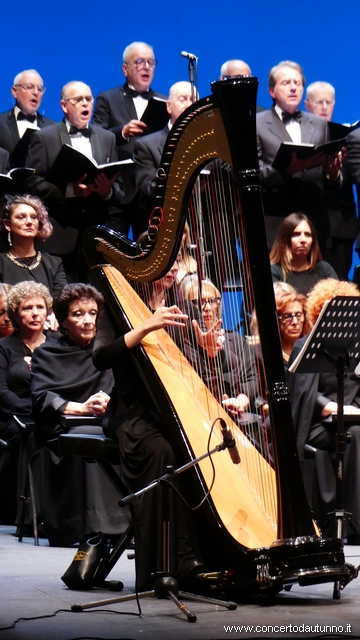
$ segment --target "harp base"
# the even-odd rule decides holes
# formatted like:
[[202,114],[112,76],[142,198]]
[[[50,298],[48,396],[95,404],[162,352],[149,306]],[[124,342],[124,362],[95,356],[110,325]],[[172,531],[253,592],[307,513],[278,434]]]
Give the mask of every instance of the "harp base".
[[306,536],[302,537],[279,540],[269,547],[256,549],[248,549],[243,566],[229,568],[221,573],[203,574],[204,582],[207,581],[210,589],[224,591],[228,597],[238,601],[252,596],[269,599],[283,590],[289,591],[292,585],[307,586],[331,582],[338,582],[340,591],[344,589],[347,584],[358,576],[359,568],[345,562],[342,539],[326,539],[316,536]]

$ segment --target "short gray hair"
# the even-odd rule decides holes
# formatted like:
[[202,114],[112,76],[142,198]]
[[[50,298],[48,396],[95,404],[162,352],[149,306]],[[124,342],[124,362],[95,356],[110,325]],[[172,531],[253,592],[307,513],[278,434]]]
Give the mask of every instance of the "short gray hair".
[[310,84],[309,84],[306,90],[306,100],[310,100],[313,95],[314,91],[319,90],[328,90],[332,92],[335,100],[335,88],[329,83],[325,81],[316,81]]
[[41,77],[37,70],[33,69],[28,69],[20,72],[16,75],[14,79],[13,86],[15,86],[21,83],[21,78],[23,74],[28,73],[35,73]]
[[151,49],[154,55],[154,51],[152,46],[147,43],[138,41],[135,41],[130,44],[124,49],[123,54],[123,63],[127,63],[127,60],[133,49],[135,49],[139,47],[145,46]]

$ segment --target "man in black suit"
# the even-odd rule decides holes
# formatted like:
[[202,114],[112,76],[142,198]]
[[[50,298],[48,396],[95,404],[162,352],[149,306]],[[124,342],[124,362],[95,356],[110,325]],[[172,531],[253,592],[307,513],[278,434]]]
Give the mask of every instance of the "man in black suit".
[[[10,169],[10,164],[9,153],[4,149],[0,147],[0,174],[6,175]],[[7,191],[7,186],[5,182],[4,187],[1,186],[1,180],[0,183],[0,211],[1,213],[5,204],[5,194]],[[6,241],[0,237],[0,253],[6,246]]]
[[[15,100],[15,106],[9,111],[0,114],[0,146],[9,152],[11,167],[17,167],[24,166],[27,153],[29,130],[41,129],[54,123],[54,121],[41,115],[38,111],[40,107],[45,90],[42,78],[35,70],[26,70],[21,72],[15,77],[12,89],[12,95]],[[23,144],[18,144],[23,139]]]
[[[325,201],[329,216],[331,233],[329,246],[326,254],[326,258],[334,268],[340,280],[346,280],[352,263],[354,239],[359,235],[359,226],[356,211],[352,180],[346,158],[345,158],[342,169],[342,179],[332,190],[325,190]],[[306,98],[304,102],[306,110],[321,117],[329,123],[332,119],[335,103],[335,89],[329,82],[317,81],[309,85],[306,90]]]
[[192,98],[191,83],[183,81],[174,84],[170,89],[167,101],[167,110],[169,114],[169,123],[161,130],[145,136],[137,138],[134,145],[134,151],[135,185],[138,198],[137,220],[133,220],[133,230],[135,239],[139,234],[146,229],[149,216],[154,204],[154,195],[156,183],[156,175],[161,163],[161,159],[163,150],[167,136],[171,127],[179,116],[192,102]]
[[124,49],[123,56],[122,70],[127,80],[124,85],[102,92],[97,96],[94,114],[94,123],[112,131],[116,136],[116,141],[120,151],[124,151],[131,156],[133,152],[134,142],[137,137],[147,133],[147,126],[141,120],[149,99],[154,96],[165,99],[166,97],[154,91],[150,86],[154,76],[155,68],[157,62],[152,47],[144,42],[133,42]]
[[70,145],[82,153],[95,159],[98,165],[117,161],[115,137],[112,133],[90,123],[94,99],[90,87],[81,82],[73,81],[63,87],[60,103],[65,116],[64,121],[34,132],[30,143],[26,165],[36,169],[36,173],[28,179],[27,186],[30,192],[40,197],[49,208],[49,213],[56,222],[54,234],[47,247],[47,251],[61,255],[64,261],[65,268],[69,270],[64,254],[68,254],[75,249],[76,239],[74,229],[78,229],[80,238],[83,231],[92,225],[101,223],[122,232],[120,206],[123,195],[122,181],[118,174],[109,180],[104,173],[100,174],[92,184],[86,184],[86,175],[79,176],[74,182],[66,184],[51,176],[51,169],[59,152],[64,144]]
[[283,61],[271,69],[269,76],[269,93],[273,100],[272,108],[257,114],[257,138],[263,201],[269,248],[272,245],[279,222],[292,212],[304,211],[314,223],[318,234],[319,244],[324,251],[330,232],[329,220],[324,200],[324,189],[332,188],[332,183],[339,179],[342,159],[341,153],[334,156],[318,155],[310,159],[300,160],[293,153],[290,165],[282,171],[275,170],[272,165],[281,143],[285,141],[318,145],[327,142],[330,138],[326,121],[319,117],[300,111],[299,106],[302,98],[305,81],[301,66],[291,61]]
[[[116,137],[117,150],[119,159],[132,158],[135,140],[139,137],[148,133],[148,128],[141,119],[150,98],[155,96],[166,99],[164,95],[155,92],[150,86],[153,79],[157,61],[152,47],[144,42],[133,42],[124,49],[122,69],[126,79],[125,84],[103,92],[97,96],[94,114],[94,123],[113,132]],[[135,196],[134,169],[130,165],[124,173],[124,183],[125,193],[123,201],[123,214],[128,216],[129,227],[131,222],[132,202]]]
[[1,148],[0,149],[0,174],[6,175],[9,172],[10,168],[10,161],[9,154],[5,149]]

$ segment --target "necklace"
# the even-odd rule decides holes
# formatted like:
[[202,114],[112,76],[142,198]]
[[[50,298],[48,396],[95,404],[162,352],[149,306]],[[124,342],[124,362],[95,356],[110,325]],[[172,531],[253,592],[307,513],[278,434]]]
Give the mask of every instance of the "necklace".
[[45,342],[46,338],[46,337],[42,332],[41,337],[41,341],[38,345],[37,343],[35,346],[28,345],[30,344],[23,339],[22,338],[22,342],[33,354],[34,349],[36,348]]
[[11,252],[6,253],[6,256],[16,265],[22,268],[25,268],[31,271],[38,267],[41,261],[42,257],[41,253],[42,252],[38,251],[36,256],[36,260],[30,265],[25,264],[21,262],[16,257],[11,254]]
[[24,354],[25,354],[23,359],[27,365],[29,370],[31,371],[32,365],[32,356],[29,356],[26,351],[25,346],[28,348],[31,353],[32,354],[35,348],[36,348],[45,342],[46,338],[46,337],[43,333],[42,336],[42,342],[38,345],[31,347],[25,340],[21,339],[21,341],[23,348]]

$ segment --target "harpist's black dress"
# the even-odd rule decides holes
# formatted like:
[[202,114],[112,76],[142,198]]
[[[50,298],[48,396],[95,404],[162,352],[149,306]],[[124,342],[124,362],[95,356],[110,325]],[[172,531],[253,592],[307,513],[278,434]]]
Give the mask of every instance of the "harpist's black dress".
[[[146,407],[147,400],[144,396],[140,398],[139,381],[136,377],[130,352],[125,343],[123,334],[119,336],[103,309],[98,316],[97,334],[94,345],[93,359],[95,366],[101,370],[113,368],[115,384],[103,423],[104,433],[118,440],[125,482],[130,492],[136,492],[166,472],[167,465],[176,466],[173,450],[162,433],[155,416]],[[169,515],[172,534],[170,538],[170,569],[173,576],[181,582],[187,578],[187,571],[195,559],[194,545],[195,541],[188,515],[174,490],[170,489],[167,496],[162,486],[158,486],[133,503],[135,539],[135,551],[137,586],[139,590],[150,589],[152,585],[151,574],[163,568],[163,550],[161,536],[164,515]]]

